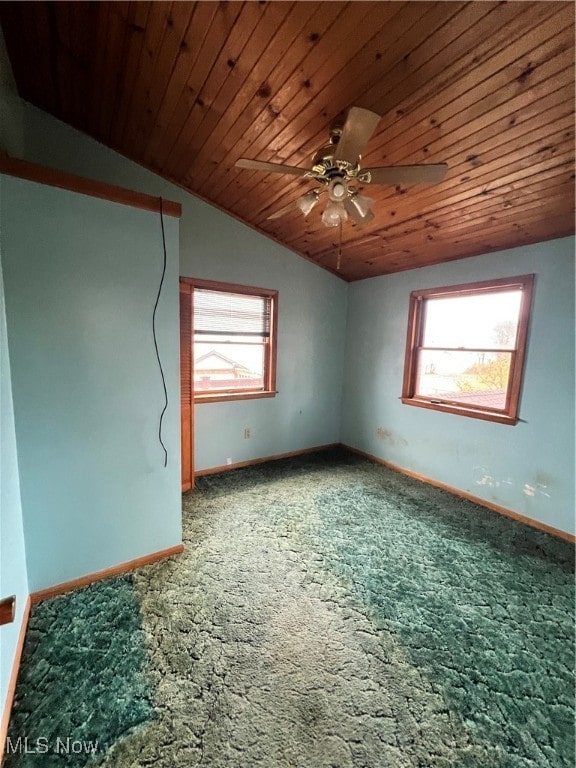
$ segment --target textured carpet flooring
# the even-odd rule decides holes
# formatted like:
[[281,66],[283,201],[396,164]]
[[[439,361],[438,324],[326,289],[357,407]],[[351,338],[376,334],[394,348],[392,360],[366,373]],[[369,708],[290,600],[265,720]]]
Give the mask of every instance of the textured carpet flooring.
[[49,768],[66,765],[72,768],[83,768],[92,752],[101,754],[131,728],[153,717],[146,639],[141,623],[139,607],[131,577],[123,577],[106,581],[45,602],[33,609],[28,627],[8,736],[5,766]]
[[198,490],[184,496],[185,554],[140,570],[134,576],[98,584],[39,606],[33,614],[10,734],[97,740],[100,746],[94,755],[13,755],[6,768],[73,766],[180,768],[405,768],[432,766],[456,768],[557,768],[574,766],[574,561],[572,547],[442,492],[343,452],[330,452],[200,479]]

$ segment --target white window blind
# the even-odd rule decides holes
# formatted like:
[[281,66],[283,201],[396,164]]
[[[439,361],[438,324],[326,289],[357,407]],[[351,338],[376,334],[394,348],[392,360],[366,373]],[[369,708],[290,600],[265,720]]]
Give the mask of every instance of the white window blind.
[[198,336],[206,335],[228,337],[232,336],[253,337],[262,340],[269,338],[271,331],[271,301],[269,297],[263,296],[246,295],[196,288],[194,292],[194,333]]

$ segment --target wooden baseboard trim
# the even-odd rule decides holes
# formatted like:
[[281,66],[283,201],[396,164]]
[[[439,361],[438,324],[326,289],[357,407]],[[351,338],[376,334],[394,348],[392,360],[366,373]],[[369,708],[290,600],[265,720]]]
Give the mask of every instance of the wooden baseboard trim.
[[94,582],[126,573],[142,566],[151,564],[163,559],[182,553],[184,549],[184,544],[179,545],[152,553],[91,574],[38,591],[31,593],[30,597],[32,606],[42,601],[88,585]]
[[162,200],[162,205],[157,197],[71,174],[60,170],[12,157],[6,154],[0,154],[0,173],[55,187],[157,213],[162,209],[163,215],[180,218],[182,213],[181,204],[167,200]]
[[16,686],[25,638],[31,607],[31,598],[29,596],[26,602],[23,614],[11,673],[0,727],[0,766],[2,765],[9,723]]
[[338,443],[327,444],[280,454],[259,458],[211,468],[198,471],[194,473],[195,478],[207,475],[215,474],[226,471],[260,464],[283,459],[290,458],[340,447],[342,445]]
[[538,521],[469,493],[419,474],[346,444],[342,444],[342,447],[354,453],[400,473],[425,483],[449,492],[497,513],[541,531],[555,536],[573,544],[576,543],[576,536]]

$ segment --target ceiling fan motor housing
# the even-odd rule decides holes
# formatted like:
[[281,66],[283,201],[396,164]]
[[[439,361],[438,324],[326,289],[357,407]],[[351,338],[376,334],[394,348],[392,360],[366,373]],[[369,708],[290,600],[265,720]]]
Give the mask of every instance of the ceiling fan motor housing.
[[329,181],[337,177],[345,177],[352,178],[357,175],[359,169],[359,162],[353,165],[347,161],[341,160],[336,160],[334,156],[338,142],[335,142],[323,147],[314,154],[312,161],[312,172],[319,181]]

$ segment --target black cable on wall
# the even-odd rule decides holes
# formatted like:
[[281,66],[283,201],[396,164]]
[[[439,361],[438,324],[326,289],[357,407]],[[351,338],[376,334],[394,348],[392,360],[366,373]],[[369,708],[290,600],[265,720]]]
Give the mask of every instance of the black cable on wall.
[[165,234],[163,216],[163,201],[160,196],[160,218],[163,248],[163,265],[162,274],[154,306],[152,320],[153,337],[156,355],[162,380],[165,402],[159,419],[158,438],[164,452],[164,467],[167,467],[168,453],[162,438],[162,430],[163,418],[168,406],[168,396],[164,373],[159,352],[156,331],[156,314],[161,294],[167,266],[167,258]]

